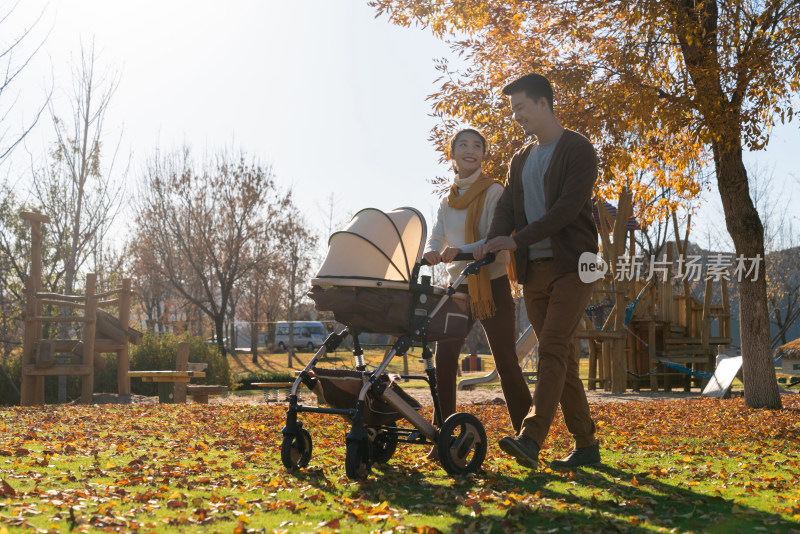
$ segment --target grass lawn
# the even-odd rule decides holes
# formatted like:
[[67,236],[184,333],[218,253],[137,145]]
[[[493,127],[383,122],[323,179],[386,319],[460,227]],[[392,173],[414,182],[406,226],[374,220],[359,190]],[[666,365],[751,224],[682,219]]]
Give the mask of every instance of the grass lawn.
[[[251,373],[286,373],[294,375],[295,371],[301,370],[310,360],[314,354],[309,352],[297,352],[296,356],[302,364],[294,362],[292,368],[288,367],[288,356],[286,352],[271,353],[263,350],[257,354],[257,362],[253,363],[251,353],[237,352],[228,355],[228,359],[233,375],[240,379]],[[334,353],[326,355],[317,365],[322,368],[347,369],[355,369],[354,359],[351,351],[345,350],[339,350]],[[425,375],[424,366],[421,360],[421,349],[415,348],[407,353],[407,361],[409,373],[414,374]],[[364,351],[365,361],[369,369],[374,369],[383,360],[384,350],[371,348]],[[494,370],[494,362],[491,356],[481,355],[482,368],[480,372],[466,373],[462,376],[482,376]],[[404,360],[402,356],[397,356],[389,363],[388,372],[404,374]],[[425,381],[410,381],[402,386],[410,388],[419,388],[428,387]],[[232,394],[238,395],[245,394],[241,391],[236,391]]]
[[[645,403],[606,403],[592,406],[603,448],[604,465],[575,471],[527,470],[504,456],[495,443],[511,428],[504,406],[464,406],[486,424],[490,455],[478,475],[452,479],[438,465],[424,460],[424,449],[401,444],[388,466],[374,469],[364,482],[349,481],[344,474],[344,436],[348,427],[339,417],[306,414],[301,417],[313,438],[313,455],[308,470],[287,473],[280,464],[279,451],[285,406],[196,405],[50,406],[43,408],[0,408],[0,533],[89,531],[150,532],[685,532],[800,532],[800,396],[784,395],[784,410],[748,410],[741,400],[692,399]],[[548,461],[565,453],[572,445],[562,420],[558,418],[541,456]]]
[[[296,354],[302,364],[295,362],[292,368],[288,367],[288,357],[286,352],[271,353],[263,350],[258,353],[256,363],[253,363],[251,353],[239,352],[229,354],[228,358],[231,369],[235,376],[239,378],[243,377],[250,373],[286,373],[293,374],[303,368],[314,355],[309,352],[300,352]],[[353,369],[355,364],[352,353],[346,350],[339,350],[332,354],[326,355],[317,365],[323,368]],[[421,361],[421,350],[417,346],[408,353],[407,361],[410,374],[424,374],[424,367]],[[486,375],[495,369],[494,361],[490,355],[480,355],[483,369],[479,372],[465,372],[462,377],[476,377]],[[373,349],[365,349],[365,360],[369,369],[374,369],[382,361],[384,350]],[[388,368],[389,372],[404,373],[404,362],[402,356],[396,356],[390,363]],[[588,359],[583,357],[580,361],[580,375],[585,381],[588,377]],[[420,381],[412,381],[402,386],[413,388],[427,387],[427,383]],[[672,388],[676,391],[683,391],[683,384],[675,377]],[[736,378],[732,386],[736,389],[741,388],[743,384]],[[643,385],[642,389],[649,390],[649,385]],[[497,388],[497,384],[484,386]],[[534,369],[524,369],[529,372]]]
[[[253,363],[251,353],[238,351],[228,356],[230,366],[232,371],[237,377],[252,372],[272,372],[277,373],[288,372],[293,374],[295,370],[301,370],[315,354],[310,352],[298,352],[294,355],[303,365],[294,360],[292,369],[288,367],[288,356],[286,352],[279,352],[271,353],[260,349],[257,358],[257,362]],[[335,353],[327,354],[318,365],[322,367],[339,368],[354,368],[354,359],[351,351],[338,349]],[[410,374],[424,374],[424,367],[421,361],[421,350],[417,346],[408,352],[407,357],[408,366]],[[383,359],[384,349],[369,348],[364,350],[365,360],[369,368],[375,368]],[[401,373],[404,371],[404,357],[396,356],[389,365],[389,372]],[[494,362],[491,356],[481,356],[482,366],[481,375],[494,370]]]

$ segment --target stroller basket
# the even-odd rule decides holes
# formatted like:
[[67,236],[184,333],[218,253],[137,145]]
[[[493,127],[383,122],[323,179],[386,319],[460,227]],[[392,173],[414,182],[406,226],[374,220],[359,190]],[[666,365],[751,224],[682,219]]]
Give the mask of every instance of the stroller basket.
[[[381,287],[361,287],[340,285],[325,287],[317,285],[307,294],[315,303],[318,311],[332,311],[336,320],[361,333],[378,333],[399,336],[414,330],[414,319],[427,314],[428,310],[436,306],[443,296],[443,291],[439,294],[417,295],[408,290],[408,284],[384,282]],[[469,321],[468,300],[464,294],[457,294],[445,303],[428,326],[427,337],[430,341],[466,337]],[[420,297],[424,297],[425,303],[419,303]]]
[[[319,403],[328,405],[334,408],[343,409],[351,408],[357,403],[359,392],[370,375],[359,371],[320,369],[315,369],[309,372],[309,376],[318,379],[312,391],[317,397]],[[380,426],[392,424],[403,416],[380,398],[376,398],[371,391],[367,393],[364,414],[364,423],[369,426]],[[395,381],[398,376],[383,374],[381,380],[415,410],[421,409],[419,402],[403,390]]]

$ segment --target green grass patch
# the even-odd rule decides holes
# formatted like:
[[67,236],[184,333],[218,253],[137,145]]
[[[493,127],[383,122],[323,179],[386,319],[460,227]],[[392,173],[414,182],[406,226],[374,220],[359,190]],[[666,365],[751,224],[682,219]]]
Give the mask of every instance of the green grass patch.
[[[513,532],[800,532],[800,504],[798,452],[800,441],[800,399],[786,394],[782,411],[748,410],[741,400],[690,399],[659,402],[592,405],[605,460],[602,466],[571,471],[550,470],[545,463],[535,472],[520,466],[500,452],[496,441],[509,432],[510,424],[504,406],[464,406],[483,421],[489,438],[489,456],[479,474],[454,478],[447,476],[438,464],[427,461],[423,447],[401,444],[388,466],[375,467],[365,481],[348,481],[344,471],[344,440],[349,426],[339,417],[305,413],[300,417],[313,439],[313,455],[308,469],[289,473],[280,464],[279,451],[286,406],[196,405],[71,406],[0,409],[0,532],[29,532],[31,527],[43,532],[92,531],[149,532]],[[571,439],[559,415],[541,455],[546,463],[571,449]]]

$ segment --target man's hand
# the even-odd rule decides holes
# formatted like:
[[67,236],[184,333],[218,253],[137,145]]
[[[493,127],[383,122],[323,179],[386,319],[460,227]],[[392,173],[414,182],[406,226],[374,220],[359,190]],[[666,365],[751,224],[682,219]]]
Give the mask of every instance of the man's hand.
[[475,260],[479,260],[486,256],[489,252],[495,253],[504,250],[515,250],[517,247],[516,243],[512,237],[508,236],[498,236],[482,244],[476,245],[473,250],[473,255]]
[[429,265],[434,266],[442,261],[442,255],[438,251],[432,250],[424,253],[423,258],[427,261]]
[[485,252],[491,252],[496,253],[503,250],[514,250],[518,247],[512,236],[498,236],[486,242],[483,246],[486,247]]
[[441,254],[441,261],[447,263],[452,262],[456,255],[460,253],[462,249],[455,247],[447,247]]

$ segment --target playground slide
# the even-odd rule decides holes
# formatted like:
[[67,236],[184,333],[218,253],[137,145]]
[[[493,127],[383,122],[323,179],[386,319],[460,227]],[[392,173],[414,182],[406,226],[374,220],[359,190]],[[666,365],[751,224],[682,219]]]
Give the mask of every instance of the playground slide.
[[[516,345],[516,354],[521,365],[523,361],[538,344],[538,340],[530,324],[518,338]],[[499,380],[498,373],[496,369],[485,376],[466,378],[459,381],[457,389],[462,390],[480,384],[485,384],[494,382]]]

